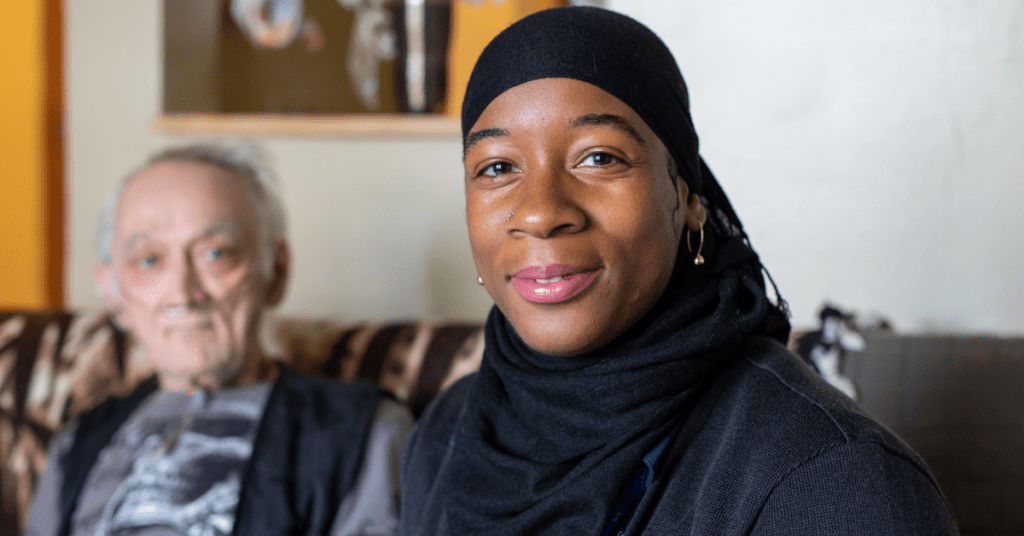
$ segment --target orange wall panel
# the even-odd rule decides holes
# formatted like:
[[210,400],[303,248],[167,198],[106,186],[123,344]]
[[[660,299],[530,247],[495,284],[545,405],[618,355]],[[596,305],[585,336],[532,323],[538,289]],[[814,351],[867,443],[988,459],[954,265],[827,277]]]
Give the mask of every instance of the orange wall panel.
[[449,115],[459,116],[466,86],[473,68],[477,59],[491,39],[511,24],[528,15],[541,10],[566,5],[564,0],[452,0],[452,23],[448,73],[448,95],[446,111]]
[[62,146],[60,131],[60,45],[59,0],[35,0],[11,3],[0,18],[0,159],[0,308],[52,309],[61,306],[62,298],[63,231]]

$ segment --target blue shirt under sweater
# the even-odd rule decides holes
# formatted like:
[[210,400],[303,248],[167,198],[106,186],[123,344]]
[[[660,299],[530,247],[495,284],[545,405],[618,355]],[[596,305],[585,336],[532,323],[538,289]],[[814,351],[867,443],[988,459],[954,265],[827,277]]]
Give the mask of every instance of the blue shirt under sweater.
[[[645,493],[624,533],[650,535],[767,535],[788,534],[857,535],[942,535],[958,533],[950,509],[923,460],[897,437],[870,417],[852,401],[830,387],[781,345],[764,337],[751,337],[738,351],[736,358],[711,384],[663,454],[649,490]],[[424,413],[410,442],[403,464],[403,527],[406,535],[419,534],[418,521],[439,471],[443,471],[454,427],[476,376],[469,376],[453,386]]]

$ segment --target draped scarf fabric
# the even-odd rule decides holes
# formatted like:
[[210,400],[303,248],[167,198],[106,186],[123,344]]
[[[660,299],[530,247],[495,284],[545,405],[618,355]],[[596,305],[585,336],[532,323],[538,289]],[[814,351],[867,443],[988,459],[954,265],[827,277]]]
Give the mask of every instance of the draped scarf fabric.
[[529,348],[497,307],[492,309],[486,325],[486,344],[481,369],[457,424],[450,456],[427,499],[424,534],[601,534],[627,480],[635,473],[644,455],[679,426],[715,371],[726,363],[745,336],[762,332],[784,340],[790,329],[782,311],[767,298],[760,265],[725,194],[697,152],[697,139],[690,119],[685,86],[671,55],[654,33],[630,18],[596,8],[562,8],[540,12],[513,25],[489,44],[474,69],[463,106],[463,138],[490,101],[511,87],[539,78],[564,77],[590,82],[622,100],[643,118],[671,152],[690,191],[700,195],[709,213],[704,242],[705,266],[694,266],[683,237],[672,276],[663,295],[646,315],[602,349],[581,356],[550,356]]
[[440,516],[424,534],[600,534],[611,515],[625,482],[638,468],[642,457],[681,423],[709,376],[728,359],[742,337],[762,323],[769,305],[762,289],[745,265],[734,266],[707,280],[684,262],[678,264],[669,289],[652,311],[614,342],[592,354],[569,358],[543,354],[528,348],[497,308],[492,309],[486,327],[486,344],[482,367],[456,430],[451,457],[427,514]]

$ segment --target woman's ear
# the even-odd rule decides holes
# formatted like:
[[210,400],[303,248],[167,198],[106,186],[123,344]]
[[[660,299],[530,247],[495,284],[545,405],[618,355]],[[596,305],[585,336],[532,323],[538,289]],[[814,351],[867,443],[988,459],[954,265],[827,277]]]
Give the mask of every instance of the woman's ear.
[[689,189],[686,183],[682,178],[677,176],[675,184],[678,197],[674,220],[676,235],[680,238],[684,231],[700,231],[707,220],[707,212],[699,195],[695,193],[689,193]]
[[693,231],[699,231],[707,221],[707,212],[698,194],[694,193],[688,195],[686,206],[686,224],[689,229]]
[[676,209],[674,213],[674,224],[676,236],[681,237],[684,230],[700,231],[707,219],[707,213],[699,195],[690,193],[688,185],[679,172],[673,157],[667,154],[668,164],[667,169],[677,196],[676,203]]
[[283,300],[287,282],[290,272],[290,252],[286,242],[282,240],[275,244],[274,256],[271,271],[268,278],[266,288],[266,304],[269,306],[276,306]]

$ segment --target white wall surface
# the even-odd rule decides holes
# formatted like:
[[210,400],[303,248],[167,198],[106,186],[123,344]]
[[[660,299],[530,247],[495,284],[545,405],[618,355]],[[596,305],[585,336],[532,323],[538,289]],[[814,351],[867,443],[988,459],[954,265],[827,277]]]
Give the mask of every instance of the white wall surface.
[[[883,313],[902,331],[967,331],[1024,333],[1024,256],[1019,245],[1024,229],[1024,5],[1017,0],[861,0],[857,2],[721,0],[609,0],[606,4],[651,26],[671,47],[687,80],[703,154],[730,196],[754,243],[792,307],[797,326],[812,326],[823,299],[862,313]],[[294,259],[293,281],[281,312],[357,320],[424,316],[483,319],[490,301],[476,281],[464,228],[459,140],[358,140],[331,138],[269,138],[258,140],[274,155],[290,217]],[[120,177],[155,149],[200,138],[160,135],[150,127],[161,102],[161,0],[67,2],[68,208],[68,300],[71,307],[101,307],[93,281],[95,220],[105,196]]]
[[1018,0],[861,0],[854,2],[795,0],[764,2],[752,0],[611,0],[606,4],[649,25],[671,48],[689,85],[693,114],[704,157],[732,200],[764,262],[793,308],[795,324],[813,324],[817,306],[826,298],[863,314],[875,312],[888,316],[900,330],[1024,332],[1024,179],[1024,4]]

